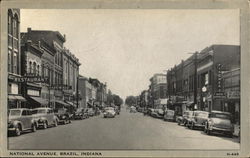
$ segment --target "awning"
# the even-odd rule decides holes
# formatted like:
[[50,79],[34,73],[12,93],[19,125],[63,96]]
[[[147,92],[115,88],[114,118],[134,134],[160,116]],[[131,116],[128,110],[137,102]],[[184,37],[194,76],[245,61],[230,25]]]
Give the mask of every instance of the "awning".
[[8,99],[14,101],[16,100],[24,102],[27,100],[25,98],[19,95],[8,95]]
[[190,102],[186,103],[186,107],[187,105],[188,107],[193,105],[195,103],[193,102]]
[[71,106],[76,107],[76,105],[75,104],[71,102],[66,102]]
[[70,106],[70,105],[64,102],[59,100],[56,100],[54,101],[62,105],[67,107]]
[[38,97],[30,97],[31,99],[37,102],[42,105],[48,105],[48,101],[42,98]]

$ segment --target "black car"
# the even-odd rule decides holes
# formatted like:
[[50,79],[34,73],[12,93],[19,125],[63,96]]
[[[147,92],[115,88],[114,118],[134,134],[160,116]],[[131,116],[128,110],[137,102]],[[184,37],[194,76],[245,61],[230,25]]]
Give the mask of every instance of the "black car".
[[88,116],[86,112],[85,113],[83,108],[80,108],[75,111],[73,116],[74,120],[78,119],[82,119],[80,120],[87,118],[88,118]]
[[67,109],[62,108],[60,109],[55,110],[56,115],[58,118],[58,123],[67,124],[67,123],[71,123],[72,116],[73,115],[69,113]]

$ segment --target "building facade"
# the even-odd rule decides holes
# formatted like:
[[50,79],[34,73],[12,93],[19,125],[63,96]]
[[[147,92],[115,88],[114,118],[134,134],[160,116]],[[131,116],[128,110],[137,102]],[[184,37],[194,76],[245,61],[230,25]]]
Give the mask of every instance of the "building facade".
[[[78,83],[80,94],[82,99],[80,101],[79,107],[84,108],[88,108],[88,105],[92,103],[89,102],[91,102],[92,94],[92,86],[89,82],[88,78],[85,77],[80,75],[79,78],[79,85]],[[93,94],[96,95],[96,94],[97,93]]]
[[[79,95],[76,95],[77,87],[77,81],[79,72],[79,68],[80,64],[77,58],[65,48],[64,49],[64,44],[66,40],[65,35],[62,35],[59,31],[37,30],[32,30],[31,28],[27,28],[27,33],[22,33],[22,39],[30,40],[34,43],[40,46],[43,52],[41,59],[41,76],[49,78],[49,83],[42,83],[41,96],[44,99],[49,100],[49,106],[55,108],[59,107],[72,106],[76,106],[76,102],[77,104],[76,98],[80,99]],[[64,65],[64,59],[67,60],[67,65]]]
[[20,9],[8,9],[8,49],[6,53],[8,52],[8,103],[8,108],[17,108],[21,107],[24,102],[26,101],[21,92],[21,83],[15,81],[15,78],[17,78],[21,77],[21,61],[20,40]]
[[23,39],[21,43],[21,73],[22,77],[26,77],[35,80],[35,81],[30,80],[22,83],[22,88],[21,86],[23,96],[25,97],[27,101],[25,105],[25,107],[29,108],[33,108],[45,106],[48,106],[49,102],[49,100],[44,99],[41,97],[42,83],[43,82],[40,82],[42,78],[42,62],[41,58],[43,54],[43,50],[41,48],[40,44],[35,44],[34,42],[33,44],[31,40],[25,40]]
[[167,103],[167,79],[165,74],[153,74],[155,75],[151,78],[150,79],[150,93],[154,109],[155,108],[163,108]]
[[226,71],[230,71],[236,68],[240,68],[240,47],[232,45],[213,45],[206,48],[200,52],[198,56],[197,67],[197,101],[198,109],[208,111],[215,110],[224,111],[224,101],[226,97],[224,90],[223,91],[222,73]]

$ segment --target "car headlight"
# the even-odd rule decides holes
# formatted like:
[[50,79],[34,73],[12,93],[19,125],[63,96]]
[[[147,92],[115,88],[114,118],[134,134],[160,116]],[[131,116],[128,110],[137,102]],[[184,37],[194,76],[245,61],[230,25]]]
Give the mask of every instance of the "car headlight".
[[66,118],[64,114],[62,117],[63,119]]

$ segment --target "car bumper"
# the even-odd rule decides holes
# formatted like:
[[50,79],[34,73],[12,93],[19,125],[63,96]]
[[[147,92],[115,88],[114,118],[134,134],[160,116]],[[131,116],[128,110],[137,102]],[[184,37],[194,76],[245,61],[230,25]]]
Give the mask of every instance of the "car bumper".
[[219,133],[224,132],[229,132],[233,133],[234,132],[230,129],[221,128],[215,127],[213,127],[209,130],[215,132],[221,132]]
[[14,127],[10,128],[8,128],[9,133],[10,132],[13,132],[17,129]]

